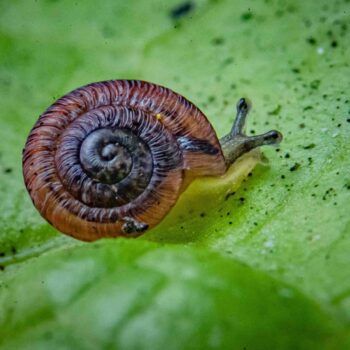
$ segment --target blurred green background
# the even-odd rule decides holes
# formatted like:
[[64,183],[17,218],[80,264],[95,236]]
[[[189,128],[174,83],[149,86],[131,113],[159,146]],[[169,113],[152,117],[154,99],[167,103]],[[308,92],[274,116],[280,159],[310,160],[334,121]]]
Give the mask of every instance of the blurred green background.
[[[0,349],[345,349],[350,348],[350,145],[349,61],[350,53],[350,1],[234,1],[230,0],[154,1],[113,1],[15,0],[10,2],[0,1],[0,221]],[[136,240],[104,240],[90,244],[78,242],[55,231],[36,212],[24,187],[21,172],[21,154],[27,135],[39,115],[60,96],[82,85],[95,81],[124,78],[146,80],[167,86],[190,99],[206,114],[220,137],[228,131],[233,120],[235,102],[242,96],[250,97],[254,107],[248,123],[248,132],[252,134],[276,128],[286,136],[280,147],[263,149],[270,165],[258,164],[233,196],[229,178],[214,190],[204,181],[190,187],[171,214],[158,227]]]

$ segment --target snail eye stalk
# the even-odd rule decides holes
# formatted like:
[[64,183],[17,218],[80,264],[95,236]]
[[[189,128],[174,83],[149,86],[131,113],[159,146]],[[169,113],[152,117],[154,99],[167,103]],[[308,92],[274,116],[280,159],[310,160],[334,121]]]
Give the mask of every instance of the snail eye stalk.
[[227,168],[236,161],[239,157],[255,148],[266,145],[275,145],[281,142],[283,137],[279,131],[271,130],[263,134],[251,136],[247,136],[244,132],[245,125],[247,116],[251,108],[251,104],[246,98],[241,98],[237,104],[237,114],[230,133],[220,139],[222,150],[224,155]]

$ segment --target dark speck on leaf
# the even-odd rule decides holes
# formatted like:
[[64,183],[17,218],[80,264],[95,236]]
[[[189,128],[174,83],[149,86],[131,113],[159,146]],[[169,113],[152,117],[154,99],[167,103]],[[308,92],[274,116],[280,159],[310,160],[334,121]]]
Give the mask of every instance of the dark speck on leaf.
[[201,214],[200,212],[200,217],[204,217],[205,215],[205,213],[203,211]]
[[0,266],[0,271],[4,271],[5,270],[5,266],[1,265]]
[[319,80],[313,80],[310,84],[310,88],[316,90],[319,88],[321,81]]
[[217,37],[213,39],[212,42],[213,45],[218,45],[216,46],[221,45],[224,43],[224,39],[221,37]]
[[315,143],[311,143],[303,147],[304,150],[305,148],[306,150],[315,148],[316,144]]
[[252,12],[248,11],[243,13],[242,12],[241,19],[243,21],[247,21],[252,19],[253,17],[253,16]]
[[295,163],[290,169],[291,172],[293,172],[299,169],[300,167],[300,163]]
[[299,74],[300,73],[300,69],[296,68],[292,68],[292,72],[296,74]]
[[312,37],[308,37],[310,38],[307,38],[307,42],[311,45],[315,45],[316,43],[316,39]]
[[350,117],[349,119],[348,117],[346,121],[350,123]]
[[322,198],[323,200],[327,200],[329,197],[333,197],[336,196],[336,191],[335,193],[334,188],[330,187],[330,188],[326,190]]
[[303,110],[305,111],[313,109],[313,107],[309,105],[309,106],[304,107]]
[[12,246],[11,249],[12,254],[16,254],[17,252],[17,251],[16,247]]
[[212,95],[208,97],[208,101],[209,103],[213,103],[215,100],[215,96]]
[[11,168],[6,168],[5,167],[4,172],[8,174],[8,173],[12,173],[13,169]]
[[5,252],[0,252],[0,257],[4,257],[5,256]]
[[270,115],[278,115],[281,110],[282,106],[281,105],[277,105],[275,109],[267,113]]
[[232,193],[228,193],[225,197],[225,200],[228,200],[230,197],[235,195],[235,192],[230,192]]
[[181,4],[180,4],[173,8],[170,12],[170,16],[171,18],[176,20],[181,18],[189,14],[194,8],[194,3],[190,2],[185,2]]
[[336,48],[338,46],[338,42],[335,40],[334,39],[331,43],[331,47],[334,48]]
[[231,57],[229,57],[225,59],[222,64],[224,65],[228,65],[234,62],[234,59]]
[[305,128],[305,123],[302,123],[300,124],[299,125],[300,128]]

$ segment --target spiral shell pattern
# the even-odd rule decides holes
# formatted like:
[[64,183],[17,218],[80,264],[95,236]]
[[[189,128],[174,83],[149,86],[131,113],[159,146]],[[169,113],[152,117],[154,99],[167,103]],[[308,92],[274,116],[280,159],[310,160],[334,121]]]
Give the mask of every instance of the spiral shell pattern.
[[78,239],[89,241],[104,237],[127,236],[138,236],[161,221],[175,203],[181,192],[190,181],[197,176],[219,175],[225,172],[225,163],[217,136],[204,114],[188,100],[171,90],[148,82],[125,80],[114,80],[91,84],[77,89],[59,99],[41,115],[30,133],[23,154],[23,171],[25,183],[34,204],[44,218],[59,230]]

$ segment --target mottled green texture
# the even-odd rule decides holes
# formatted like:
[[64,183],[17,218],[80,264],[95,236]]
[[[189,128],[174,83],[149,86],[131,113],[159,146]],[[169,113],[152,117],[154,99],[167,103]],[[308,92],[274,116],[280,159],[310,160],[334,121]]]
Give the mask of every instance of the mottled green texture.
[[[142,241],[118,240],[56,251],[26,265],[1,287],[0,339],[9,349],[66,348],[85,349],[110,348],[133,349],[137,348],[152,349],[254,348],[258,336],[260,349],[283,348],[287,346],[314,348],[321,343],[334,346],[338,341],[331,335],[336,325],[323,314],[317,305],[309,301],[299,292],[247,266],[199,249],[180,247],[162,247]],[[3,341],[3,334],[7,335],[7,341]]]
[[[191,11],[176,19],[172,11],[181,1],[22,1],[0,2],[0,197],[0,348],[79,349],[91,348],[160,349],[166,344],[169,349],[209,349],[213,348],[248,349],[343,349],[350,347],[350,105],[349,101],[350,1],[195,1]],[[113,78],[138,78],[165,85],[186,96],[203,110],[221,137],[229,130],[234,117],[234,107],[238,97],[247,96],[254,102],[246,131],[259,133],[275,127],[286,136],[280,147],[263,149],[270,165],[258,165],[234,195],[228,181],[213,189],[212,183],[200,182],[189,188],[172,214],[159,227],[136,240],[113,240],[84,244],[59,234],[41,219],[33,207],[24,187],[21,172],[21,151],[28,133],[39,114],[58,97],[83,84]]]

